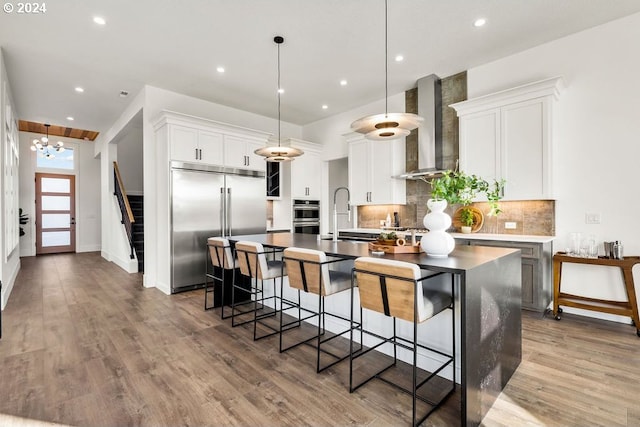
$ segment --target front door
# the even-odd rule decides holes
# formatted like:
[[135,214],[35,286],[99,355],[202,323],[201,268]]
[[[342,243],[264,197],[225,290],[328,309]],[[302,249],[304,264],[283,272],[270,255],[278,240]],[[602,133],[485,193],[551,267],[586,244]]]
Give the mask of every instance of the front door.
[[75,176],[54,174],[36,173],[36,255],[67,252],[75,252]]

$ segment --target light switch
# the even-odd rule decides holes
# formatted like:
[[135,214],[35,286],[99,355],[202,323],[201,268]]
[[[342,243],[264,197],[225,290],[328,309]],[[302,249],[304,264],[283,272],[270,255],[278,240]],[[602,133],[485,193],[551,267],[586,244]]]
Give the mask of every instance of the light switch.
[[505,222],[505,229],[516,229],[517,227],[517,223],[515,222]]

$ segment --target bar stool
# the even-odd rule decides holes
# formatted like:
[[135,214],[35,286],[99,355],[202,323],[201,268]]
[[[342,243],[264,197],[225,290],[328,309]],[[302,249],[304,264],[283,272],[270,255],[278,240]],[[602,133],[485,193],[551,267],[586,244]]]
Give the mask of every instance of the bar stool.
[[[226,304],[224,290],[225,286],[224,281],[227,270],[233,270],[235,263],[230,245],[228,239],[220,237],[210,237],[207,242],[210,260],[213,267],[213,271],[209,272],[209,262],[206,263],[205,284],[205,300],[204,307],[206,311],[215,307],[215,287],[216,283],[220,283],[221,318],[224,319],[231,317],[224,315],[224,308]],[[212,295],[212,299],[210,307],[208,304],[210,294]]]
[[[282,304],[276,290],[276,278],[286,275],[286,269],[281,260],[267,260],[267,254],[275,254],[281,251],[275,249],[265,250],[262,244],[248,241],[237,241],[235,245],[235,259],[241,275],[249,277],[251,283],[249,289],[242,287],[236,279],[236,269],[234,269],[234,277],[232,287],[232,327],[252,322],[254,327],[253,335],[255,340],[263,338],[279,333],[278,327],[260,321],[266,318],[274,316],[281,310]],[[273,295],[265,297],[263,282],[271,279],[273,283]],[[250,301],[236,303],[236,295],[238,291],[249,293],[251,297]],[[273,331],[258,337],[257,332],[258,323]],[[236,318],[247,314],[253,314],[253,318],[236,323]],[[246,310],[241,310],[237,308],[253,303],[253,308]],[[265,301],[273,300],[273,307],[268,310]],[[277,306],[280,301],[280,307]]]
[[[393,336],[386,337],[367,331],[362,326],[361,331],[376,344],[364,350],[354,353],[353,348],[353,329],[351,335],[350,380],[349,378],[350,392],[353,392],[373,378],[377,378],[412,395],[412,421],[414,426],[423,422],[450,395],[455,391],[455,368],[454,364],[455,346],[455,313],[452,299],[453,291],[453,278],[451,282],[451,295],[441,291],[427,289],[425,281],[443,274],[422,270],[415,264],[399,261],[367,257],[356,258],[351,280],[357,280],[361,309],[371,310],[393,318]],[[417,326],[448,308],[452,310],[452,349],[451,354],[418,343]],[[391,343],[393,347],[393,363],[354,386],[353,375],[354,360],[386,343]],[[397,347],[412,351],[412,388],[408,389],[400,384],[383,377],[382,373],[397,365]],[[450,390],[440,390],[447,392],[435,402],[417,395],[418,390],[448,365],[452,366],[453,378]],[[442,360],[434,371],[418,382],[418,372],[417,361],[418,349],[429,350],[435,356],[439,355]],[[397,335],[396,319],[400,319],[413,323],[413,338],[409,339]],[[426,414],[417,420],[417,398],[433,406]]]
[[[328,316],[350,324],[351,318],[325,311],[325,297],[349,290],[351,286],[351,272],[328,269],[330,265],[351,260],[339,258],[328,258],[323,251],[291,247],[284,250],[283,260],[285,264],[290,287],[296,290],[298,298],[297,304],[285,299],[280,319],[280,353],[287,351],[304,343],[316,347],[316,372],[318,373],[349,357],[349,352],[343,355],[336,354],[322,345],[336,338],[340,337],[350,331],[349,327],[342,331],[325,338],[325,317]],[[283,336],[285,332],[311,319],[317,319],[316,332],[313,336],[304,338],[286,347],[283,347]],[[306,308],[301,305],[300,291],[318,296],[316,310]],[[321,353],[327,354],[335,360],[321,368]],[[292,312],[298,311],[293,321],[285,323],[284,315]],[[284,295],[283,280],[281,278],[281,295]],[[314,345],[312,340],[317,340]]]

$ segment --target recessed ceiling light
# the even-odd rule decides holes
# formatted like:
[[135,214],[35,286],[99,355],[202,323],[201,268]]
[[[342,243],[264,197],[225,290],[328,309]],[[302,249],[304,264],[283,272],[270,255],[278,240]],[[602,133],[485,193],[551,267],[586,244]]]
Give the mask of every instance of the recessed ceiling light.
[[344,79],[340,81],[340,85],[342,86],[346,86],[348,82],[346,81],[348,80],[344,80]]
[[68,119],[66,120],[73,121],[74,119],[74,117],[70,116],[69,116],[65,118]]
[[326,110],[327,108],[328,110],[328,105],[324,104],[323,106],[322,104],[322,109]]
[[277,91],[278,93],[283,94],[285,92],[283,88],[279,88]]
[[398,62],[402,62],[404,59],[403,55],[398,55],[395,57],[395,61]]
[[225,72],[225,68],[221,66],[218,66],[216,69],[217,72],[219,73],[223,73]]
[[75,87],[75,91],[79,93],[83,93],[84,91],[85,90],[81,87]]
[[104,25],[106,24],[106,20],[104,18],[97,16],[96,15],[93,19],[93,22],[99,25]]
[[476,27],[481,27],[485,25],[486,23],[486,19],[484,18],[479,18],[475,20],[473,25]]

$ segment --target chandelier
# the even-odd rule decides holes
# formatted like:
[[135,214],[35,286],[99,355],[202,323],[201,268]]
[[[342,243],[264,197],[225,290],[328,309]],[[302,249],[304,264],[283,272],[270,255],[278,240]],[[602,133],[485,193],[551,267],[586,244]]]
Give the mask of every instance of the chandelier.
[[33,145],[29,148],[33,151],[38,151],[40,156],[46,158],[50,159],[55,157],[55,153],[57,152],[61,153],[65,150],[63,142],[59,141],[54,145],[49,145],[49,130],[50,124],[43,124],[46,128],[46,136],[44,136],[39,139],[33,139]]
[[285,162],[294,160],[294,158],[303,154],[302,150],[293,147],[285,146],[281,146],[281,137],[280,133],[281,127],[281,114],[280,110],[282,89],[280,85],[280,45],[284,42],[284,38],[280,36],[277,36],[273,38],[277,46],[277,94],[278,126],[278,137],[277,146],[269,146],[253,151],[258,155],[263,156],[267,162]]
[[395,139],[409,135],[411,130],[416,129],[419,125],[423,118],[415,114],[409,113],[388,113],[388,35],[387,0],[385,0],[385,102],[385,113],[364,117],[354,121],[351,125],[351,130],[365,135],[365,138],[372,140],[390,140]]

